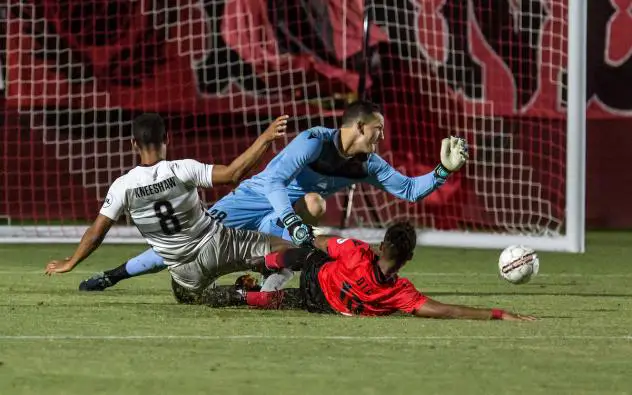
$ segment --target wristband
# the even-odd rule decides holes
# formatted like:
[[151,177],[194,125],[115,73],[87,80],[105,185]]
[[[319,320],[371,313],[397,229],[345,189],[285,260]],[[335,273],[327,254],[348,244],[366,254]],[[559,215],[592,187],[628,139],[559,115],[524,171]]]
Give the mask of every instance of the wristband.
[[286,229],[290,230],[290,227],[294,225],[301,224],[302,222],[301,218],[296,215],[295,213],[291,212],[281,219],[283,225]]
[[502,320],[504,312],[502,309],[492,309],[491,312],[491,319],[494,320]]
[[434,171],[435,177],[436,177],[442,180],[445,180],[451,173],[447,168],[440,163],[440,164],[435,167]]

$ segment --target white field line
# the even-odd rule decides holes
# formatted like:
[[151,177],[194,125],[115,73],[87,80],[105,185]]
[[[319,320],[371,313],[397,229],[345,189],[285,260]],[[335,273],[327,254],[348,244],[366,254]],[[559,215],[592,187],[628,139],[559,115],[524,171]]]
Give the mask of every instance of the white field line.
[[375,342],[391,342],[434,341],[441,340],[445,341],[490,340],[504,340],[508,341],[525,340],[572,340],[576,341],[595,340],[601,340],[610,341],[615,340],[632,341],[632,335],[607,336],[577,335],[573,336],[539,335],[507,336],[466,335],[462,336],[416,336],[408,337],[386,336],[323,336],[301,335],[232,335],[222,336],[200,335],[130,335],[126,336],[106,335],[101,336],[93,335],[0,335],[0,341],[70,341],[93,340],[124,341],[169,340],[235,341],[266,340],[272,341],[283,340],[309,340]]
[[[461,273],[457,272],[402,272],[401,275],[405,277],[408,276],[444,277],[487,277],[500,277],[495,273],[481,273],[465,272]],[[568,277],[587,278],[598,277],[596,278],[632,277],[632,273],[609,273],[605,274],[569,273],[539,273],[536,277]],[[0,275],[40,275],[44,276],[43,270],[23,271],[18,271],[10,270],[6,271],[0,270]],[[71,273],[92,275],[98,271],[79,270],[75,270]]]

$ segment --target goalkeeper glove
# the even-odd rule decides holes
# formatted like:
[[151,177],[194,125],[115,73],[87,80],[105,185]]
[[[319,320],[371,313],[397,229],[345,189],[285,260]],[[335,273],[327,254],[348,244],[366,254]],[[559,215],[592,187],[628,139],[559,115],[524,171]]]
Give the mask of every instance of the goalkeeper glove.
[[469,157],[467,142],[462,138],[452,136],[449,138],[445,138],[442,140],[440,156],[442,162],[434,169],[435,176],[444,181],[451,173],[460,169],[466,162]]
[[290,213],[282,219],[283,224],[288,231],[293,241],[297,246],[306,247],[313,245],[314,237],[313,230],[311,226],[303,223],[301,218],[294,213]]

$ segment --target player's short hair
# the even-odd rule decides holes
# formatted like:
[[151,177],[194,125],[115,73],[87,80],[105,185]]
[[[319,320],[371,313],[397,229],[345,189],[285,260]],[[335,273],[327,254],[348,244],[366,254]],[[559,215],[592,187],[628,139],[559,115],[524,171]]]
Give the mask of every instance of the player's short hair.
[[416,246],[417,238],[415,228],[408,222],[398,222],[389,227],[386,232],[384,239],[384,243],[383,250],[386,258],[391,259],[401,266],[409,260]]
[[350,104],[345,110],[342,117],[342,126],[348,126],[360,120],[366,122],[370,121],[374,113],[381,113],[381,109],[375,104],[368,101],[359,100]]
[[145,113],[135,118],[133,122],[132,131],[133,137],[137,144],[140,148],[151,147],[159,147],[165,142],[167,133],[163,119],[160,115],[153,113]]

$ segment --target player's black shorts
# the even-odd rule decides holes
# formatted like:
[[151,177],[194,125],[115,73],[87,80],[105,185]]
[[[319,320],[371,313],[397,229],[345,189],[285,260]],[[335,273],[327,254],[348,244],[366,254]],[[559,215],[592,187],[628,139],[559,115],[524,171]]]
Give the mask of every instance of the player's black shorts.
[[322,267],[331,260],[324,252],[318,251],[314,251],[306,260],[305,265],[301,271],[300,284],[300,289],[303,302],[303,307],[308,311],[314,313],[322,313],[335,314],[335,312],[328,303],[322,290],[318,278],[318,274]]

